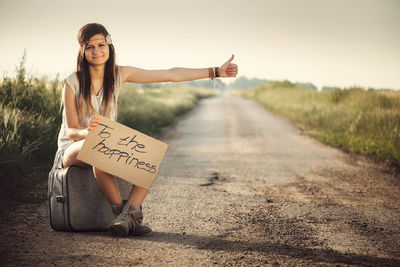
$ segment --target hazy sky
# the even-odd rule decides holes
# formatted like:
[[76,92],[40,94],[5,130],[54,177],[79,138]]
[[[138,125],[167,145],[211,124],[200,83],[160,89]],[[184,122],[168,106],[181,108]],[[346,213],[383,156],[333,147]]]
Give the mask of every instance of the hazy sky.
[[53,76],[58,72],[63,77],[75,69],[79,46],[76,38],[78,30],[86,23],[95,22],[103,24],[112,36],[117,55],[117,64],[152,69],[176,67],[205,67],[222,65],[233,53],[239,68],[239,75],[276,80],[287,79],[293,82],[311,82],[318,86],[349,86],[356,85],[379,88],[385,87],[400,89],[400,0],[246,0],[204,0],[200,1],[184,0],[140,0],[120,1],[32,0],[28,1],[10,0],[0,0],[0,73],[12,75],[26,47],[28,70],[39,75],[46,74]]

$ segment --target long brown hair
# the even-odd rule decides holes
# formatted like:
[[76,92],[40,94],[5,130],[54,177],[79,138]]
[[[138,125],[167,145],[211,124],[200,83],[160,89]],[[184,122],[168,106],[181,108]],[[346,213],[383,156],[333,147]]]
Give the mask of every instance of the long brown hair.
[[[84,123],[84,114],[95,115],[96,112],[92,104],[91,99],[92,90],[90,73],[89,72],[89,65],[85,55],[86,46],[91,37],[97,34],[103,34],[106,38],[109,34],[103,25],[96,23],[88,23],[79,30],[78,37],[78,41],[81,46],[81,48],[77,58],[77,74],[79,82],[80,90],[78,101],[78,109],[80,121]],[[114,94],[116,77],[115,50],[113,44],[108,44],[109,48],[109,58],[106,63],[103,80],[103,100],[100,108],[102,108],[106,117],[110,117],[110,102],[113,101],[116,108],[116,99]]]

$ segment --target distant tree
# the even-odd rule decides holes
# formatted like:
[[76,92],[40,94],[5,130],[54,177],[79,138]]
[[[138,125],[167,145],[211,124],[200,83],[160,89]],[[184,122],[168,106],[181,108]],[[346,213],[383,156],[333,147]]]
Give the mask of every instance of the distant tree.
[[162,84],[160,83],[145,83],[147,84],[143,84],[142,83],[141,88],[148,89],[153,89],[162,87]]
[[294,83],[295,87],[300,88],[311,90],[317,90],[317,88],[314,84],[310,83]]
[[[206,88],[214,88],[214,82],[209,79],[202,79],[204,80],[188,81],[183,83],[185,84],[189,85],[187,86]],[[217,78],[215,81],[215,89],[222,89],[226,88],[226,84],[220,79]]]
[[229,87],[232,89],[244,89],[253,88],[270,81],[265,79],[261,79],[255,78],[250,79],[244,76],[242,76],[235,79],[235,80]]
[[323,86],[322,89],[322,91],[339,90],[342,88],[337,87],[327,86]]

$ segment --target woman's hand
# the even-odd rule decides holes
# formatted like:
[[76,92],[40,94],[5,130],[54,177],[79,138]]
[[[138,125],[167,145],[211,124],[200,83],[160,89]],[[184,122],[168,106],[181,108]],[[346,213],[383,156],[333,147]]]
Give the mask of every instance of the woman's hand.
[[100,122],[100,117],[98,116],[94,116],[90,117],[89,121],[89,125],[87,129],[89,131],[93,130],[96,126],[97,127]]
[[234,57],[234,55],[232,55],[230,59],[220,67],[218,72],[220,77],[236,77],[236,76],[238,72],[238,68],[236,64],[230,63],[233,61]]

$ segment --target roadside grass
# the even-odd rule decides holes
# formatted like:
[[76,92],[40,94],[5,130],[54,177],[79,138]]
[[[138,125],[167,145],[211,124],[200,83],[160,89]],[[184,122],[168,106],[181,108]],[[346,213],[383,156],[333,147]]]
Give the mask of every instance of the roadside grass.
[[159,135],[163,127],[169,126],[175,121],[176,117],[186,113],[192,109],[200,99],[217,95],[216,91],[209,89],[185,87],[174,84],[169,86],[163,86],[162,88],[142,89],[135,88],[133,84],[127,83],[122,86],[118,104],[118,121],[127,126],[133,128],[149,135]]
[[369,156],[400,167],[400,93],[371,90],[366,90],[357,87],[318,92],[297,88],[288,81],[267,83],[255,88],[244,91],[241,95],[246,98],[255,100],[274,113],[302,127],[313,137],[325,143],[346,151]]
[[52,158],[57,147],[56,141],[57,135],[61,122],[60,97],[61,97],[58,78],[51,81],[44,77],[40,78],[27,77],[25,70],[25,60],[24,56],[17,70],[16,78],[4,77],[0,84],[0,175],[2,188],[14,187],[21,186],[22,182],[31,180],[31,175],[44,170],[44,167],[50,166],[52,162]]
[[[25,191],[32,187],[37,183],[44,183],[47,179],[47,175],[53,163],[54,156],[57,149],[57,141],[58,133],[61,123],[61,83],[57,78],[51,81],[45,78],[28,78],[25,72],[25,58],[23,57],[17,71],[16,78],[4,77],[0,84],[0,186],[4,192]],[[178,116],[187,112],[193,108],[199,99],[216,95],[215,90],[182,87],[174,85],[161,89],[137,89],[131,84],[124,84],[120,94],[118,106],[118,121],[137,130],[153,136],[160,134],[162,128],[172,124]],[[22,190],[17,188],[26,188]]]

